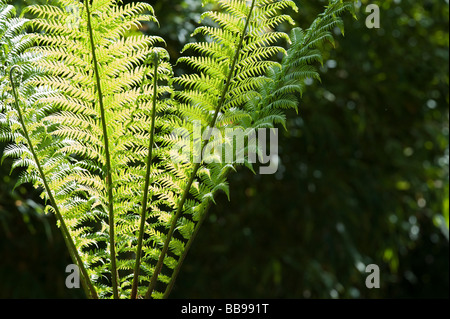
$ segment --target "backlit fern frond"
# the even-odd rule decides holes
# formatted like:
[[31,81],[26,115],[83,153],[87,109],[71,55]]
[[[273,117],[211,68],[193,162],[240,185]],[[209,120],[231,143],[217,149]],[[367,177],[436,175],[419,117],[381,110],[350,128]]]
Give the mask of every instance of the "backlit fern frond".
[[[265,75],[267,70],[278,63],[272,60],[278,53],[287,53],[283,48],[273,45],[281,39],[289,40],[287,35],[272,29],[281,22],[293,22],[289,15],[279,15],[279,10],[288,7],[297,9],[293,1],[245,1],[218,1],[220,11],[205,12],[202,16],[203,21],[212,21],[212,26],[199,26],[192,35],[199,34],[206,36],[207,41],[185,45],[184,51],[192,49],[201,55],[180,58],[179,62],[186,63],[200,73],[183,75],[174,80],[186,89],[174,93],[180,102],[177,111],[181,119],[180,128],[188,138],[193,136],[196,129],[204,133],[193,157],[200,157],[205,153],[210,155],[212,164],[205,167],[201,160],[197,161],[190,165],[181,165],[176,168],[184,173],[177,173],[181,178],[175,184],[181,185],[182,192],[178,196],[167,235],[146,295],[157,297],[162,295],[155,290],[159,274],[164,265],[171,270],[181,264],[186,244],[173,242],[175,230],[181,231],[188,242],[195,229],[217,192],[222,191],[228,192],[226,177],[233,166],[221,161],[221,154],[211,154],[208,150],[213,150],[223,142],[220,137],[211,140],[210,133],[218,124],[222,124],[222,130],[232,121],[247,122],[243,119],[251,117],[248,113],[239,111],[269,80]],[[173,283],[169,283],[163,296],[170,292]],[[171,261],[171,255],[179,261],[166,264],[168,257]],[[195,142],[189,142],[188,148],[195,149]]]
[[[256,131],[285,124],[285,109],[296,108],[306,78],[319,78],[315,63],[322,63],[323,41],[332,41],[331,29],[342,26],[339,15],[350,8],[351,1],[334,0],[308,30],[293,29],[291,36],[278,30],[280,23],[295,24],[285,9],[298,10],[291,0],[218,0],[215,9],[201,15],[202,24],[192,34],[202,36],[205,41],[186,44],[182,52],[194,54],[178,59],[195,71],[174,78],[168,52],[155,46],[164,42],[160,37],[144,35],[128,35],[129,30],[138,28],[144,23],[157,23],[152,6],[142,1],[124,5],[118,0],[56,0],[44,5],[31,5],[24,11],[36,17],[30,23],[36,32],[31,36],[22,35],[26,20],[14,18],[14,9],[0,1],[0,39],[3,67],[0,72],[1,116],[0,140],[13,142],[3,154],[16,158],[14,167],[27,167],[18,182],[31,182],[44,189],[43,196],[50,202],[46,209],[56,214],[75,263],[81,267],[83,284],[89,297],[138,298],[164,298],[169,295],[184,259],[218,193],[223,192],[229,197],[228,177],[240,164],[251,168],[257,155],[264,156],[262,143],[256,141]],[[11,85],[8,75],[16,75],[20,67],[23,77]],[[174,91],[173,82],[181,88]]]
[[[47,58],[38,61],[38,66],[46,71],[46,75],[36,80],[37,85],[52,87],[57,92],[43,99],[57,106],[59,110],[46,117],[48,121],[59,124],[53,135],[69,142],[59,152],[76,155],[75,166],[89,170],[72,175],[80,190],[86,192],[88,198],[93,198],[98,211],[109,218],[100,220],[97,230],[99,245],[105,245],[110,254],[109,258],[104,259],[104,254],[95,259],[96,250],[86,250],[86,254],[94,254],[90,259],[108,263],[103,275],[112,280],[105,291],[101,281],[96,282],[100,295],[127,296],[129,292],[125,283],[128,279],[126,272],[131,270],[133,249],[124,244],[132,241],[137,225],[145,167],[145,157],[148,144],[152,105],[149,101],[154,92],[150,80],[149,67],[144,64],[152,54],[157,53],[163,58],[163,49],[154,49],[154,45],[162,40],[157,37],[143,35],[127,37],[126,34],[131,27],[140,27],[143,22],[156,22],[152,7],[145,3],[135,3],[119,6],[117,1],[97,1],[81,3],[77,1],[57,1],[52,5],[36,5],[26,8],[28,12],[39,16],[32,22],[34,27],[43,32],[35,34],[35,42],[40,45],[33,50]],[[162,62],[159,69],[161,82],[170,75],[171,66]],[[156,91],[159,96],[171,91],[163,86]],[[164,123],[158,121],[158,128]]]
[[[218,29],[211,27],[201,27],[193,33],[201,33],[210,37],[211,42],[196,44],[188,44],[186,48],[194,49],[206,57],[182,58],[181,60],[201,71],[200,75],[184,76],[177,80],[189,89],[177,94],[183,102],[180,107],[180,114],[189,122],[196,120],[211,126],[241,128],[246,135],[260,128],[272,128],[276,124],[284,124],[285,120],[284,110],[291,108],[297,109],[298,97],[303,91],[305,78],[320,78],[313,63],[322,61],[322,51],[321,42],[334,40],[330,30],[336,27],[342,27],[342,20],[338,17],[345,11],[352,10],[354,1],[331,1],[328,7],[312,24],[305,34],[299,29],[294,29],[290,38],[283,33],[269,31],[278,23],[285,21],[292,22],[289,16],[279,15],[277,10],[288,7],[296,8],[290,1],[252,1],[254,11],[248,16],[249,22],[241,49],[237,51],[239,35],[236,30],[243,26],[245,14],[250,10],[244,7],[250,3],[243,1],[218,1],[227,10],[227,15],[235,18],[227,20],[224,14],[209,13],[205,15],[222,27]],[[217,191],[228,192],[226,178],[234,169],[236,162],[224,162],[222,156],[222,161],[207,165],[196,173],[200,165],[194,166],[191,178],[193,182],[187,186],[195,200],[186,201],[183,212],[195,216],[194,221],[195,227],[184,219],[185,226],[178,221],[178,229],[185,227],[192,230],[192,234],[180,259],[171,282],[166,289],[165,296],[169,294],[177,273],[191,242],[202,223],[202,216],[209,207]],[[291,45],[288,51],[271,45],[281,39],[286,39]],[[285,56],[280,64],[269,59],[282,52]],[[223,96],[217,93],[229,82],[225,81],[231,73],[230,84]],[[261,151],[257,147],[252,150],[248,144],[242,150],[248,154]],[[236,65],[230,63],[233,52],[238,56]],[[244,163],[251,168],[252,164],[245,158]],[[199,172],[208,172],[206,176]],[[218,116],[211,119],[219,111]],[[219,103],[219,108],[214,110]],[[232,140],[227,142],[233,144]]]
[[[66,145],[66,141],[51,134],[58,128],[58,124],[46,120],[46,116],[54,110],[52,105],[40,100],[55,93],[44,87],[35,88],[34,81],[44,74],[35,67],[35,63],[41,59],[42,55],[24,51],[32,46],[32,38],[23,31],[28,20],[14,17],[15,13],[12,7],[0,2],[0,24],[2,32],[0,40],[2,47],[1,55],[0,90],[1,94],[0,135],[1,140],[11,142],[3,156],[15,158],[12,168],[25,167],[16,185],[28,182],[43,190],[42,196],[51,203],[45,208],[55,212],[70,254],[76,264],[80,265],[83,286],[88,296],[95,297],[96,293],[89,281],[87,272],[81,263],[80,251],[75,246],[82,247],[89,244],[81,238],[87,233],[82,229],[75,230],[79,225],[79,220],[62,219],[62,215],[68,216],[76,211],[80,215],[89,216],[86,212],[88,208],[83,205],[83,200],[72,197],[73,193],[76,189],[76,183],[69,177],[80,170],[69,160],[67,155],[58,151]],[[72,231],[66,225],[71,223]]]

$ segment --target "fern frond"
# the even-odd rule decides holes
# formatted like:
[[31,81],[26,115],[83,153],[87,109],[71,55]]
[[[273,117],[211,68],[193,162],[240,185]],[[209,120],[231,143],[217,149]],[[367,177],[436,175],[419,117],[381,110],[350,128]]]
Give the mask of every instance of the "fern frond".
[[[125,230],[117,234],[113,230],[119,225],[119,229],[133,229],[132,218],[127,218],[127,212],[136,212],[139,203],[135,196],[139,192],[136,188],[136,175],[128,166],[142,164],[136,161],[136,155],[145,152],[148,146],[141,146],[141,142],[130,133],[138,131],[143,135],[148,128],[144,123],[149,123],[148,111],[151,107],[146,103],[142,103],[140,110],[133,107],[138,99],[145,100],[145,96],[151,96],[152,87],[140,84],[147,78],[147,69],[141,65],[154,50],[153,46],[163,40],[159,37],[143,36],[124,37],[130,27],[139,27],[144,21],[156,21],[152,7],[145,3],[133,3],[118,7],[117,1],[95,1],[88,6],[77,1],[55,1],[54,6],[30,6],[27,11],[40,17],[32,21],[33,27],[41,31],[33,36],[38,46],[34,51],[45,56],[38,64],[48,75],[35,79],[35,85],[53,88],[55,93],[46,97],[41,101],[52,103],[60,110],[46,117],[46,121],[59,124],[58,128],[52,132],[54,136],[67,141],[66,145],[60,149],[60,153],[77,154],[76,166],[95,168],[94,174],[80,173],[74,178],[78,190],[86,193],[87,197],[97,198],[96,202],[100,204],[103,212],[109,214],[108,218],[102,222],[109,226],[101,231],[109,229],[108,244],[111,255],[107,260],[99,257],[110,266],[113,283],[111,291],[114,297],[119,297],[118,286],[126,286],[116,274],[115,258],[119,266],[130,262],[116,257],[127,250],[120,244],[125,241]],[[78,14],[76,24],[64,25],[60,21],[69,21],[73,13]],[[161,69],[171,69],[167,64],[163,64]],[[71,8],[76,12],[67,12],[66,8]],[[162,87],[161,93],[170,91]],[[138,118],[144,121],[137,124]],[[102,287],[98,281],[95,286]],[[142,91],[136,88],[141,85]]]
[[[15,18],[14,8],[0,2],[0,42],[7,44],[1,52],[2,64],[7,68],[0,68],[0,141],[12,141],[3,154],[16,160],[12,167],[27,167],[18,183],[29,181],[43,190],[43,197],[51,201],[45,209],[58,215],[65,238],[74,238],[71,253],[80,265],[88,267],[83,275],[90,296],[125,298],[151,297],[164,299],[170,293],[184,259],[218,193],[230,194],[227,178],[241,164],[253,170],[250,155],[261,154],[261,145],[255,143],[255,130],[286,124],[285,109],[296,109],[308,77],[320,80],[316,65],[323,63],[324,42],[335,40],[330,30],[344,27],[338,16],[350,9],[352,1],[330,0],[327,9],[304,31],[296,27],[289,35],[276,29],[281,23],[294,24],[293,20],[284,10],[298,10],[291,0],[217,0],[215,10],[201,14],[202,24],[192,34],[204,36],[204,41],[186,44],[182,53],[194,52],[194,56],[183,56],[177,61],[193,68],[194,74],[184,74],[174,79],[167,51],[156,46],[165,42],[157,36],[139,35],[128,36],[128,30],[156,20],[152,7],[142,1],[124,5],[118,0],[56,0],[48,5],[31,5],[24,11],[37,17],[31,21]],[[13,65],[19,65],[24,73],[14,97],[7,75]],[[37,32],[31,36],[22,34],[28,22]],[[195,151],[184,155],[184,148]],[[236,132],[245,139],[238,142]],[[172,83],[182,88],[174,91]],[[227,150],[234,152],[228,159]]]
[[50,134],[56,127],[43,119],[53,107],[39,102],[40,98],[52,93],[49,90],[33,87],[33,79],[42,74],[34,67],[33,63],[41,59],[42,55],[25,52],[32,44],[31,37],[25,35],[24,29],[29,20],[11,17],[14,12],[9,5],[5,7],[3,0],[0,4],[0,26],[5,32],[0,34],[0,43],[4,43],[1,53],[1,64],[5,66],[4,73],[0,75],[0,86],[12,95],[7,95],[2,110],[8,116],[2,116],[3,121],[0,128],[5,135],[12,138],[13,146],[9,146],[4,156],[17,158],[12,167],[23,166],[27,169],[21,176],[16,185],[26,182],[31,182],[38,187],[43,187],[44,191],[43,196],[48,199],[54,211],[61,226],[64,239],[68,247],[69,252],[75,263],[79,265],[86,294],[92,297],[96,297],[96,293],[91,283],[78,251],[73,242],[73,235],[67,227],[62,216],[63,209],[61,200],[69,191],[70,187],[64,179],[65,173],[72,170],[66,156],[56,154],[56,149],[65,143]]
[[[267,5],[276,1],[259,1],[255,0],[250,3],[243,1],[219,1],[219,5],[223,11],[219,12],[208,12],[202,15],[202,19],[208,19],[218,26],[201,26],[195,30],[193,34],[202,34],[207,36],[211,41],[186,45],[185,50],[192,49],[200,53],[200,57],[183,57],[179,61],[187,64],[200,72],[199,74],[184,75],[174,80],[179,84],[185,87],[184,91],[176,92],[177,98],[184,102],[179,105],[178,113],[187,121],[197,120],[201,123],[203,128],[226,124],[226,121],[248,118],[248,114],[235,112],[243,107],[267,81],[265,74],[272,66],[279,64],[269,60],[279,53],[286,53],[285,49],[271,45],[282,39],[288,39],[287,34],[267,30],[284,21],[293,22],[288,15],[278,15],[278,10],[289,6],[296,8],[293,2],[287,2],[280,5]],[[167,252],[171,244],[174,231],[183,212],[191,211],[192,203],[188,201],[188,194],[192,195],[200,203],[214,202],[214,194],[218,191],[227,190],[226,183],[220,182],[210,185],[197,182],[197,173],[202,166],[200,162],[192,165],[185,170],[185,175],[190,177],[183,183],[177,182],[183,186],[183,192],[177,203],[177,208],[171,220],[171,226],[168,232],[161,255],[156,266],[156,270],[152,277],[147,294],[147,298],[152,295],[156,282]],[[206,140],[201,146],[201,151],[219,144],[223,141],[216,141]],[[182,250],[174,249],[175,255],[182,256]],[[192,135],[192,130],[187,132]]]

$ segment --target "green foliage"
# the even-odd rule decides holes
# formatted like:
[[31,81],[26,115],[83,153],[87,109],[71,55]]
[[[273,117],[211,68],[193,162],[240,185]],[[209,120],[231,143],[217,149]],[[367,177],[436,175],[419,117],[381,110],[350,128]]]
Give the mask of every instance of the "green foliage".
[[[203,25],[196,29],[192,35],[202,35],[206,40],[187,44],[183,52],[193,50],[197,55],[178,59],[197,72],[174,77],[167,50],[154,46],[164,43],[160,37],[145,35],[129,35],[130,29],[141,27],[144,22],[156,22],[151,5],[141,2],[122,5],[117,0],[97,0],[91,1],[59,0],[49,5],[31,5],[23,12],[35,16],[29,23],[38,32],[25,36],[20,27],[26,20],[13,18],[13,7],[1,5],[6,8],[0,20],[2,24],[3,64],[7,66],[2,72],[2,140],[13,142],[3,155],[18,158],[14,166],[28,167],[20,183],[31,181],[38,187],[44,188],[43,196],[49,203],[46,209],[55,213],[73,260],[82,270],[82,282],[88,297],[168,297],[183,261],[218,191],[228,193],[227,177],[239,163],[174,162],[170,151],[179,140],[171,133],[174,129],[182,130],[192,137],[195,123],[200,123],[204,131],[216,127],[222,131],[226,128],[240,128],[246,131],[258,128],[270,128],[286,122],[284,109],[297,109],[297,96],[303,93],[305,78],[319,78],[314,64],[323,61],[324,41],[333,41],[332,28],[343,25],[338,15],[353,8],[353,1],[332,1],[306,32],[295,28],[290,37],[275,28],[285,22],[294,23],[290,15],[280,13],[288,8],[298,10],[294,2],[285,0],[217,1],[218,9],[202,14]],[[216,142],[210,138],[200,142],[202,151]],[[22,71],[22,79],[14,80],[18,65]],[[281,46],[283,42],[293,42],[287,51]],[[21,34],[17,43],[14,34]]]

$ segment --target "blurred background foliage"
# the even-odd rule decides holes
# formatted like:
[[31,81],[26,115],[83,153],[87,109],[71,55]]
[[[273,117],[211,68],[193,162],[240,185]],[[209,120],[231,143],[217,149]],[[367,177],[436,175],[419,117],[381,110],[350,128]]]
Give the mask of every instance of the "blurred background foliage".
[[[230,178],[231,203],[223,195],[218,199],[185,261],[172,294],[174,298],[449,298],[449,92],[449,0],[395,0],[373,1],[364,0],[358,3],[358,21],[345,16],[345,37],[339,37],[321,70],[322,84],[312,80],[301,101],[299,113],[288,113],[288,130],[279,129],[280,166],[276,175],[255,175],[243,169]],[[0,297],[83,297],[82,291],[64,289],[65,267],[70,261],[52,216],[42,216],[41,202],[36,191],[23,187],[11,191],[19,172],[9,175],[11,163],[5,161],[0,169]],[[154,7],[161,26],[145,25],[143,31],[163,36],[173,60],[177,59],[183,46],[196,26],[202,10],[200,0],[172,0],[168,1],[149,1]],[[301,11],[293,16],[300,27],[307,28],[327,1],[296,1]],[[378,30],[365,28],[366,6],[371,3],[380,5],[381,26]],[[366,289],[366,264],[379,264],[381,285],[379,289]],[[39,0],[14,1],[18,8]],[[182,65],[176,65],[176,73],[185,72]]]

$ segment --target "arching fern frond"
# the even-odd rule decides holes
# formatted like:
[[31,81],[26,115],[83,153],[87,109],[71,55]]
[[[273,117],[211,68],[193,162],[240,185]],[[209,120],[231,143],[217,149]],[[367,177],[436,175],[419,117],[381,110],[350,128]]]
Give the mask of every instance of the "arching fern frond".
[[29,20],[14,17],[15,13],[12,6],[8,6],[2,1],[0,5],[0,24],[2,32],[0,36],[1,50],[0,60],[2,67],[0,74],[1,109],[0,118],[0,131],[1,139],[13,143],[8,146],[3,154],[4,157],[11,157],[15,159],[12,168],[25,167],[16,185],[28,182],[43,188],[43,197],[51,203],[49,207],[54,211],[62,230],[62,234],[74,263],[80,267],[83,286],[87,295],[93,298],[97,296],[73,239],[73,235],[66,225],[66,220],[62,217],[63,213],[69,214],[76,206],[68,207],[65,200],[75,185],[67,177],[78,170],[71,164],[67,156],[58,153],[58,149],[66,144],[64,140],[54,137],[51,133],[56,129],[57,125],[45,120],[45,116],[52,110],[52,106],[48,104],[39,102],[41,98],[53,93],[45,88],[37,88],[32,84],[36,78],[43,74],[34,67],[34,62],[38,61],[42,56],[24,51],[32,45],[30,37],[25,34],[24,29]]
[[[180,58],[180,62],[184,62],[198,70],[201,74],[184,75],[174,80],[188,88],[175,94],[181,102],[178,108],[178,112],[182,118],[181,126],[188,131],[190,137],[193,133],[193,121],[200,123],[202,128],[210,131],[207,136],[211,135],[211,129],[215,127],[220,113],[225,114],[224,118],[233,118],[227,114],[234,112],[245,104],[252,95],[247,93],[255,91],[266,83],[265,73],[275,62],[268,60],[276,53],[285,52],[283,48],[270,46],[281,38],[288,39],[287,35],[277,32],[267,32],[268,28],[285,21],[293,22],[289,16],[278,16],[275,22],[272,18],[278,14],[275,6],[268,6],[276,1],[264,1],[254,0],[250,2],[244,1],[219,1],[218,3],[223,12],[207,12],[202,15],[202,19],[209,19],[218,26],[201,26],[194,32],[206,35],[214,45],[207,42],[187,45],[184,50],[192,48],[205,55]],[[149,286],[146,297],[152,296],[176,228],[181,229],[187,225],[180,225],[180,218],[184,212],[192,212],[207,207],[202,204],[213,200],[216,192],[227,188],[226,184],[220,183],[221,187],[204,184],[195,191],[199,170],[202,166],[200,161],[184,168],[186,179],[183,184],[183,192],[177,201],[177,205],[170,222],[170,227],[164,245]],[[289,1],[280,1],[285,3],[278,8],[289,7],[296,9],[295,3]],[[211,141],[209,137],[200,145],[201,155]],[[220,175],[227,165],[221,164],[215,172]],[[198,200],[193,202],[187,200],[190,194]],[[180,250],[171,250],[178,257]],[[213,141],[218,144],[223,141]]]
[[[119,7],[117,1],[97,1],[81,3],[77,1],[55,1],[53,5],[36,5],[28,7],[25,11],[40,16],[32,21],[33,26],[43,32],[35,34],[36,52],[45,56],[38,64],[49,75],[36,79],[36,84],[53,88],[56,92],[43,100],[56,104],[59,110],[45,119],[60,125],[53,135],[69,142],[60,152],[78,155],[74,165],[81,167],[90,167],[93,172],[76,174],[72,177],[89,198],[95,198],[97,207],[101,209],[103,216],[108,215],[108,219],[101,222],[108,228],[103,227],[97,232],[99,244],[106,244],[110,255],[106,260],[103,255],[95,257],[96,251],[85,251],[96,261],[100,259],[109,265],[108,273],[103,274],[111,279],[110,288],[104,289],[101,281],[96,283],[101,297],[111,293],[116,298],[130,294],[124,285],[126,279],[119,278],[118,264],[122,273],[131,262],[120,259],[130,250],[121,243],[130,241],[129,231],[136,230],[136,218],[128,217],[138,212],[140,204],[136,195],[143,191],[138,188],[143,178],[136,166],[146,164],[137,155],[145,152],[149,145],[141,140],[148,137],[149,126],[151,105],[145,101],[153,92],[151,85],[145,84],[149,75],[144,63],[154,51],[153,45],[163,40],[157,37],[141,35],[129,37],[124,36],[131,27],[139,27],[143,21],[156,21],[152,7],[145,3],[133,3]],[[163,62],[163,67],[170,71],[170,66]],[[68,22],[61,26],[60,20]],[[74,24],[73,17],[74,13],[76,20]]]
[[[241,60],[237,64],[232,84],[227,92],[226,101],[220,111],[222,120],[215,123],[218,127],[230,127],[229,123],[233,123],[231,127],[247,129],[247,133],[259,128],[270,128],[277,124],[284,125],[285,119],[283,109],[297,108],[297,97],[303,93],[305,78],[321,79],[313,63],[322,61],[322,48],[318,45],[326,40],[334,40],[330,30],[337,26],[342,26],[342,21],[339,17],[344,11],[353,10],[353,1],[332,1],[326,9],[312,24],[305,35],[298,29],[294,29],[290,38],[281,33],[266,33],[275,25],[272,23],[284,21],[292,22],[289,16],[277,16],[277,9],[289,7],[296,8],[290,1],[256,1],[253,23],[249,23],[249,33],[239,55]],[[214,106],[218,100],[216,92],[220,91],[220,86],[225,84],[208,74],[210,61],[215,59],[217,71],[221,66],[225,75],[227,70],[230,52],[234,52],[233,39],[226,37],[236,29],[223,21],[220,15],[210,14],[206,15],[225,28],[217,31],[210,27],[200,27],[197,32],[211,36],[211,42],[187,45],[185,49],[194,49],[210,58],[207,65],[202,65],[202,58],[182,58],[182,60],[192,65],[200,65],[198,69],[207,73],[189,77],[185,76],[177,80],[182,84],[188,85],[191,90],[179,92],[178,96],[183,102],[180,107],[180,113],[189,121],[196,120],[208,123]],[[166,298],[169,294],[183,260],[218,190],[227,190],[225,180],[238,163],[228,163],[222,162],[218,164],[210,164],[205,167],[209,179],[212,174],[209,168],[214,167],[218,184],[206,184],[201,175],[195,177],[203,181],[203,187],[195,189],[195,182],[187,185],[192,188],[190,192],[198,201],[186,201],[184,211],[196,216],[204,216],[194,220],[196,224],[164,295]],[[245,10],[243,2],[236,4],[240,1],[218,1],[222,5],[230,10],[229,14],[242,17]],[[287,52],[281,48],[270,46],[278,40],[287,39],[291,46]],[[268,60],[277,53],[283,53],[284,57],[281,64]],[[227,115],[236,112],[241,109],[241,116]],[[221,47],[224,57],[217,54]],[[245,165],[252,166],[246,158]],[[194,166],[194,170],[199,166]]]
[[270,83],[261,90],[261,99],[249,102],[248,107],[252,109],[261,109],[266,110],[259,114],[255,121],[261,121],[263,114],[271,113],[273,109],[280,109],[292,108],[297,109],[297,97],[302,95],[305,85],[305,79],[315,79],[320,80],[320,76],[317,69],[317,64],[323,64],[323,60],[322,53],[324,48],[321,44],[328,41],[334,44],[334,37],[331,32],[334,28],[339,27],[343,34],[343,23],[340,15],[346,11],[354,12],[354,1],[350,1],[334,0],[326,7],[325,11],[316,18],[308,29],[304,31],[299,28],[292,29],[290,37],[292,43],[280,66],[276,66],[269,70],[268,74],[271,79]]

